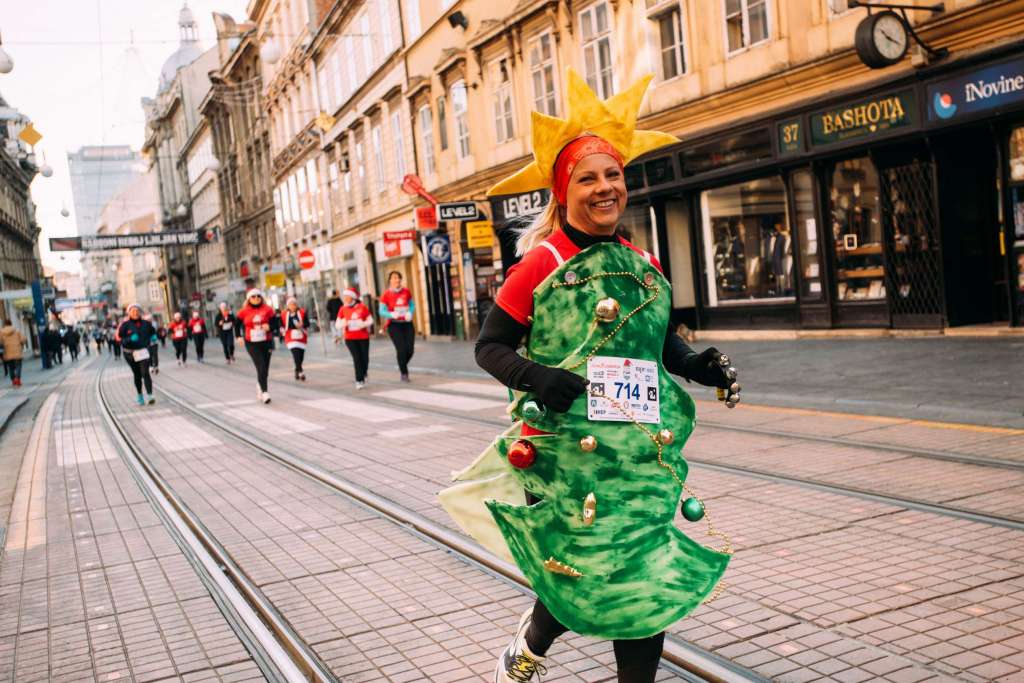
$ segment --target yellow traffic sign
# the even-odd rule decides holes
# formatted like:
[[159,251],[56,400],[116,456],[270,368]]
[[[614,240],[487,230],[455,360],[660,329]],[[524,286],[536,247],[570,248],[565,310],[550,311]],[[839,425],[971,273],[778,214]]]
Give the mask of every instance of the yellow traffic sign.
[[284,287],[286,283],[286,274],[283,272],[266,272],[264,275],[264,283],[265,287]]
[[472,249],[481,248],[489,248],[493,246],[493,226],[491,221],[474,221],[465,223],[467,234],[467,240],[468,248]]
[[18,137],[28,145],[33,146],[39,142],[42,138],[42,136],[39,132],[35,130],[33,124],[30,122],[24,127],[18,135]]

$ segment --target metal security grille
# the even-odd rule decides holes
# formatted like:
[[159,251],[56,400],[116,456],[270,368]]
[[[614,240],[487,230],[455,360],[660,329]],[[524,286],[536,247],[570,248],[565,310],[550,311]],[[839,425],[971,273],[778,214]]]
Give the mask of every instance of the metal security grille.
[[881,169],[881,187],[886,269],[886,289],[893,326],[905,328],[942,328],[945,320],[941,254],[939,240],[939,228],[935,198],[934,167],[930,161],[916,160],[909,164]]

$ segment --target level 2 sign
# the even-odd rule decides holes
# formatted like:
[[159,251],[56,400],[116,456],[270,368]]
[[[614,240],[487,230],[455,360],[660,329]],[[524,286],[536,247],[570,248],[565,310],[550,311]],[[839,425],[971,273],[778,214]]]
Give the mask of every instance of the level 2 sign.
[[444,221],[459,221],[476,220],[479,216],[477,207],[475,202],[451,202],[437,204],[438,212],[438,219]]

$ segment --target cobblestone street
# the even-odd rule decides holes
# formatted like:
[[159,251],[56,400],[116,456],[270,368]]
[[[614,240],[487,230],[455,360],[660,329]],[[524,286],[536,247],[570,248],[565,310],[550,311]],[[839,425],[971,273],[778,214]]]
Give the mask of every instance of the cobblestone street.
[[[239,610],[226,602],[193,548],[131,464],[133,456],[108,427],[114,423],[217,552],[222,552],[315,665],[338,680],[489,680],[495,659],[531,598],[527,589],[416,529],[436,526],[460,536],[435,494],[506,426],[505,391],[492,381],[449,375],[440,367],[404,385],[388,377],[386,344],[377,344],[369,387],[358,394],[351,387],[350,364],[337,353],[307,362],[308,382],[294,382],[287,359],[274,354],[270,406],[257,403],[249,363],[167,366],[157,378],[157,405],[135,406],[125,365],[105,358],[79,366],[56,384],[38,410],[24,453],[0,565],[0,680],[259,680],[275,669]],[[1024,432],[1018,429],[744,404],[732,412],[698,390],[698,428],[686,446],[691,484],[736,547],[724,594],[674,626],[669,637],[663,679],[689,677],[671,661],[671,653],[693,648],[747,680],[1013,681],[1024,673]],[[570,635],[550,651],[548,680],[614,681],[611,645]],[[392,517],[345,494],[338,481],[391,502]],[[699,539],[701,529],[678,518],[678,526]]]

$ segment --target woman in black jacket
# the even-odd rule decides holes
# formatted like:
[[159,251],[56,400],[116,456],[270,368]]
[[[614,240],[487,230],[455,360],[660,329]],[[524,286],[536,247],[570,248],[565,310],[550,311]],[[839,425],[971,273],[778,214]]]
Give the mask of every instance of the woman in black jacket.
[[[127,308],[128,317],[123,321],[118,329],[118,337],[126,359],[133,374],[133,379],[137,395],[137,401],[139,405],[151,404],[155,403],[150,372],[150,358],[149,349],[150,341],[155,334],[155,330],[151,322],[143,319],[140,305],[132,303]],[[142,393],[145,386],[146,398]]]
[[237,319],[226,302],[219,303],[219,310],[215,318],[214,325],[223,347],[226,362],[231,365],[235,360],[235,342]]

